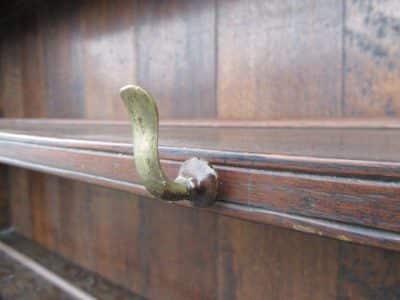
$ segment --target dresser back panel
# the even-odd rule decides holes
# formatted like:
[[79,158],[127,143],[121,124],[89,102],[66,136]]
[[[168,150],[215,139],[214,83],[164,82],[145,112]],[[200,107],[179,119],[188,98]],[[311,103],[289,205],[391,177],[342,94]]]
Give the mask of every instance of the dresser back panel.
[[400,19],[400,5],[398,1],[325,1],[307,0],[297,1],[229,0],[183,1],[98,0],[94,1],[44,1],[23,13],[20,18],[3,27],[0,40],[1,116],[113,119],[128,119],[118,95],[119,87],[129,83],[136,83],[148,89],[158,99],[161,118],[195,118],[260,120],[359,117],[397,117],[400,113],[400,67],[398,60],[400,53],[399,27]]
[[[92,1],[43,1],[4,26],[0,37],[0,117],[113,119],[124,120],[128,118],[118,94],[120,86],[133,82],[149,90],[158,101],[161,119],[214,119],[247,120],[353,118],[389,118],[400,116],[400,38],[400,5],[398,1],[303,0],[299,1],[227,0],[185,1],[96,0]],[[77,263],[141,294],[154,299],[399,299],[400,257],[398,253],[357,245],[215,215],[199,210],[178,207],[120,192],[15,168],[4,168],[0,199],[10,199],[12,225],[22,234]]]

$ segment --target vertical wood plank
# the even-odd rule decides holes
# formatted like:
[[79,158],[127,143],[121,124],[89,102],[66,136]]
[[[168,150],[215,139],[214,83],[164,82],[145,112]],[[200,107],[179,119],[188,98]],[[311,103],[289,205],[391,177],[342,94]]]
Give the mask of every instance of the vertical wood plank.
[[[1,92],[5,87],[5,81],[6,73],[4,72],[3,65],[3,58],[4,44],[5,42],[3,38],[0,38],[0,90]],[[4,118],[5,116],[5,111],[4,102],[2,98],[0,98],[0,118]],[[0,92],[1,97],[2,95],[2,93]]]
[[400,268],[399,253],[395,253],[390,251],[382,250],[344,243],[339,243],[338,254],[339,258],[338,265],[338,269],[337,290],[339,299],[400,299]]
[[390,1],[346,1],[345,44],[345,116],[350,117],[398,117],[400,113],[400,66],[399,62],[400,54],[400,2],[392,0]]
[[58,188],[59,192],[59,210],[58,214],[59,218],[58,222],[59,234],[57,249],[56,250],[64,256],[68,257],[74,261],[78,261],[84,267],[90,269],[93,267],[93,260],[92,253],[93,249],[89,248],[89,240],[91,237],[90,227],[84,224],[91,221],[89,215],[88,189],[88,185],[64,179],[59,179],[59,184]]
[[218,4],[218,21],[217,25],[218,47],[218,117],[226,119],[274,119],[283,118],[340,117],[342,113],[341,95],[342,77],[342,1],[316,1],[312,0],[292,1],[228,1],[220,0]]
[[217,286],[216,279],[216,248],[217,244],[216,237],[216,216],[208,213],[162,203],[144,198],[141,216],[146,236],[143,236],[148,246],[147,253],[148,282],[147,289],[143,295],[151,299],[158,299],[168,297],[172,299],[215,299]]
[[336,299],[336,283],[327,278],[337,273],[336,263],[337,241],[318,238],[259,224],[255,224],[223,217],[219,221],[218,239],[219,243],[218,276],[219,290],[218,299]]
[[43,46],[44,58],[44,62],[46,66],[46,97],[48,104],[48,115],[54,118],[82,118],[85,114],[85,107],[83,97],[83,82],[82,55],[80,39],[79,18],[78,10],[80,3],[76,1],[62,1],[57,3],[49,2],[44,2],[40,8],[39,17],[41,21],[40,25],[43,29],[42,33],[45,37]]
[[29,194],[29,178],[28,171],[18,168],[10,168],[10,191],[9,195],[10,199],[11,217],[11,221],[13,226],[19,233],[28,238],[32,238],[32,207],[31,198]]
[[[57,249],[58,245],[63,242],[63,238],[60,235],[61,230],[60,227],[60,194],[59,187],[62,182],[60,182],[59,178],[54,176],[49,175],[45,175],[43,179],[44,187],[43,196],[41,200],[43,202],[41,205],[43,208],[44,212],[42,213],[44,234],[44,238],[38,239],[42,245],[49,249]],[[40,221],[37,217],[34,221]]]
[[19,44],[20,26],[17,24],[13,24],[10,28],[10,32],[5,36],[2,37],[1,49],[0,54],[2,76],[1,81],[0,100],[2,103],[2,111],[4,117],[14,118],[23,117],[24,113],[23,92],[22,94],[23,86],[22,87],[21,53]]
[[7,227],[11,225],[10,218],[9,197],[10,188],[9,187],[10,182],[9,179],[9,168],[5,165],[0,165],[0,229],[6,228]]
[[28,171],[27,175],[28,187],[28,196],[30,199],[31,204],[32,232],[32,238],[43,244],[46,242],[48,235],[48,229],[49,227],[46,221],[46,207],[44,199],[44,190],[45,188],[44,183],[44,179],[45,175],[35,172]]
[[[160,101],[161,118],[207,118],[214,117],[234,119],[317,118],[348,116],[361,117],[394,117],[400,112],[398,53],[399,7],[397,1],[347,1],[344,8],[341,1],[272,1],[250,0],[167,1],[99,0],[100,1],[47,3],[37,9],[37,14],[17,22],[0,44],[0,111],[6,117],[77,117],[126,119],[125,112],[117,95],[120,85],[131,82],[143,85]],[[345,243],[173,206],[133,195],[14,168],[10,168],[11,221],[16,230],[77,263],[149,298],[176,299],[398,299],[400,254],[392,252]],[[346,23],[343,46],[343,15]]]
[[214,0],[200,1],[186,1],[182,0],[164,1],[138,1],[135,20],[136,31],[137,75],[138,84],[150,91],[159,103],[160,117],[165,118],[210,118],[216,115],[215,84],[215,5]]
[[[340,298],[363,299],[396,299],[398,295],[400,254],[380,249],[345,243],[339,241],[211,214],[135,196],[125,192],[115,191],[95,186],[88,187],[81,183],[50,176],[58,182],[58,191],[52,190],[60,199],[55,199],[45,192],[43,198],[46,203],[40,203],[36,200],[20,203],[35,212],[33,229],[41,228],[32,237],[75,262],[148,298],[179,299],[335,299]],[[50,209],[51,201],[58,201],[59,216],[44,216],[38,221],[38,209]],[[57,238],[57,244],[37,235],[40,231],[45,235],[52,232]],[[20,215],[15,224],[19,231],[26,220]],[[20,213],[28,210],[20,207]]]
[[[0,165],[0,228],[3,228],[11,224],[11,213],[9,201],[10,199],[10,190],[9,183],[10,185],[9,176],[9,167],[5,165]],[[0,91],[2,91],[5,86],[4,80],[6,75],[3,69],[3,49],[4,41],[0,39]],[[0,118],[3,118],[5,114],[4,101],[0,100]],[[3,94],[0,92],[1,96]]]
[[24,117],[33,118],[43,117],[47,116],[47,104],[45,91],[46,87],[45,76],[45,69],[43,51],[43,41],[42,30],[39,26],[39,22],[37,12],[34,11],[28,15],[21,17],[21,34],[19,38],[18,46],[21,50],[21,59],[20,63],[22,80],[21,81],[21,91],[23,99]]
[[[136,288],[142,274],[135,273],[137,270],[137,255],[141,246],[137,242],[137,235],[139,218],[136,207],[138,202],[135,195],[129,195],[124,192],[115,191],[95,186],[90,186],[88,198],[84,199],[88,202],[89,208],[89,215],[87,219],[82,221],[82,226],[87,226],[91,234],[88,239],[90,254],[93,260],[93,268],[96,272],[121,284],[130,288]],[[136,261],[133,267],[131,264],[132,261]]]
[[86,107],[86,117],[93,119],[127,119],[127,115],[124,107],[119,95],[119,89],[124,85],[136,82],[135,75],[135,61],[136,57],[135,53],[134,30],[133,26],[134,20],[134,1],[119,0],[117,1],[111,1],[101,0],[95,5],[91,2],[86,2],[80,11],[80,16],[82,36],[81,40],[84,64],[84,99]]

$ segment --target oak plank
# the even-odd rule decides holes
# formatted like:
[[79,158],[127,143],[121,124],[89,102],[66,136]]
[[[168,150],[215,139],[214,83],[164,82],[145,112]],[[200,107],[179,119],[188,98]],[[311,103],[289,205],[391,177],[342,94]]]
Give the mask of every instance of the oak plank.
[[315,1],[311,0],[295,1],[228,1],[220,0],[218,4],[217,36],[218,40],[218,117],[224,119],[257,120],[291,118],[305,119],[315,117],[325,118],[342,116],[342,1]]
[[73,42],[81,45],[84,78],[82,83],[83,87],[83,97],[82,101],[85,107],[85,118],[96,119],[127,119],[125,108],[119,97],[119,89],[124,85],[136,82],[136,76],[135,31],[133,26],[135,15],[135,1],[130,1],[121,0],[117,1],[97,1],[96,6],[91,2],[85,2],[83,6],[79,9],[80,38]]
[[43,41],[44,63],[46,67],[45,71],[47,110],[49,116],[62,118],[71,117],[80,118],[85,116],[85,106],[83,100],[84,91],[83,88],[83,62],[81,45],[79,41],[81,38],[78,9],[79,2],[73,2],[63,1],[59,3],[44,2],[40,7],[38,14],[40,21],[40,26],[42,29]]
[[400,75],[400,68],[398,61],[400,54],[400,43],[399,39],[400,27],[400,3],[396,0],[383,2],[377,1],[346,1],[345,13],[346,17],[345,22],[345,83],[344,112],[345,116],[360,117],[398,117],[400,110]]
[[10,187],[9,198],[11,218],[11,223],[15,226],[16,230],[25,237],[32,238],[33,233],[32,226],[33,219],[32,218],[32,204],[31,197],[29,193],[29,171],[25,169],[15,168],[9,168],[10,176]]
[[215,37],[215,0],[199,1],[192,1],[176,0],[164,2],[153,1],[138,1],[135,16],[135,34],[137,65],[136,71],[138,84],[150,91],[153,96],[159,101],[160,116],[174,118],[210,118],[216,116],[216,75],[215,70],[216,66]]
[[[204,210],[195,210],[152,200],[146,197],[139,197],[127,192],[107,189],[93,185],[90,190],[95,196],[90,199],[91,210],[97,217],[102,216],[108,218],[96,235],[88,235],[89,243],[100,245],[90,258],[96,263],[88,266],[88,270],[104,272],[103,276],[147,297],[160,295],[177,299],[207,299],[211,298],[228,299],[240,299],[244,297],[274,299],[285,299],[293,297],[300,299],[320,298],[325,299],[336,299],[340,296],[361,299],[383,298],[396,299],[399,278],[398,273],[400,261],[399,253],[376,248],[342,242],[317,236],[212,214]],[[81,265],[86,265],[87,249],[78,246],[75,253],[69,252],[66,257]],[[62,193],[62,201],[88,201],[76,193]],[[79,218],[81,230],[88,231],[94,219]],[[112,210],[106,211],[104,206],[108,197],[114,200]],[[121,274],[116,273],[126,263],[126,280],[121,282]],[[63,185],[70,187],[77,183],[74,181],[56,178]],[[67,217],[74,221],[80,213],[76,211]],[[120,239],[124,232],[133,235]],[[115,225],[113,232],[104,229]],[[100,237],[109,240],[97,243]],[[111,250],[110,244],[115,244],[116,249]],[[51,203],[51,197],[44,200]],[[104,266],[100,269],[96,269],[100,264]],[[78,240],[80,236],[71,236]],[[132,221],[125,218],[131,216]],[[108,261],[104,263],[105,255]]]
[[11,221],[10,218],[10,205],[9,201],[10,193],[10,186],[9,178],[10,178],[8,166],[0,164],[0,169],[0,228],[4,228],[8,226],[10,226]]

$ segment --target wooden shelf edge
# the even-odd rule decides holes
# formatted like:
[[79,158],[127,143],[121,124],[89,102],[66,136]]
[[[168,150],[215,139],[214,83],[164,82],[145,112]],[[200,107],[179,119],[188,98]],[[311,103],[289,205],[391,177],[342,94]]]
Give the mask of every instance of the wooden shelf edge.
[[[400,188],[397,184],[382,182],[364,181],[342,178],[336,178],[246,169],[216,165],[221,177],[220,198],[215,207],[205,210],[215,213],[260,223],[269,224],[303,232],[398,251],[400,250],[400,234],[393,232],[398,230],[397,212],[387,209],[397,205],[396,198],[399,194]],[[149,197],[149,195],[140,184],[130,156],[90,150],[70,149],[22,143],[0,141],[0,162],[11,165],[116,189],[122,190]],[[164,160],[162,165],[169,175],[176,174],[180,162]],[[331,206],[342,198],[355,200],[350,207]],[[372,193],[371,188],[383,198],[378,204],[375,198],[368,199],[368,193]],[[374,214],[368,215],[372,205],[377,205]],[[176,205],[190,206],[189,202],[183,202]],[[337,194],[339,190],[345,190],[341,196]],[[321,188],[326,189],[320,198]],[[250,183],[252,191],[248,190]],[[387,205],[382,208],[382,203]]]
[[[400,120],[397,118],[387,119],[389,118],[382,119],[378,118],[374,119],[344,118],[334,119],[315,119],[311,120],[307,119],[290,120],[280,119],[282,120],[259,121],[238,120],[192,119],[166,119],[160,120],[160,126],[183,127],[206,127],[213,128],[217,127],[250,128],[261,128],[265,127],[272,128],[368,128],[383,129],[394,128],[392,129],[400,128]],[[83,124],[94,125],[108,125],[125,126],[130,123],[128,121],[110,120],[82,119],[70,119],[44,118],[40,119],[32,118],[25,118],[21,119],[15,118],[0,118],[0,126],[7,125],[18,126],[28,124],[56,124],[79,125]]]
[[[161,159],[176,161],[184,161],[191,157],[200,157],[207,160],[213,164],[253,169],[263,169],[324,175],[344,177],[350,177],[364,179],[380,177],[380,180],[400,180],[400,162],[376,161],[323,158],[288,155],[253,153],[247,153],[225,150],[187,148],[183,148],[164,146],[159,146],[160,156]],[[65,138],[56,138],[24,134],[17,134],[0,132],[0,140],[14,142],[74,149],[89,150],[132,155],[132,145],[128,143],[120,143],[100,141],[94,141]]]

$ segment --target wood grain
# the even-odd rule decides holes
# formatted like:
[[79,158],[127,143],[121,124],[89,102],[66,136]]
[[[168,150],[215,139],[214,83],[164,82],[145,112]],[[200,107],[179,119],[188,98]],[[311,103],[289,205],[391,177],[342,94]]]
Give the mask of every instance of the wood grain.
[[22,232],[24,236],[28,238],[32,238],[32,217],[31,196],[29,193],[29,176],[31,173],[27,170],[23,169],[11,168],[9,169],[10,175],[10,185],[9,189],[10,189],[9,195],[10,199],[10,205],[11,223],[17,231]]
[[149,90],[159,102],[160,116],[165,117],[179,118],[214,117],[216,113],[216,101],[215,96],[216,92],[215,79],[216,75],[215,28],[215,0],[199,1],[190,1],[178,0],[163,2],[153,0],[151,1],[137,1],[136,23],[137,74],[138,84]]
[[9,199],[10,195],[9,180],[9,169],[4,165],[0,165],[0,228],[4,228],[10,226],[11,222],[10,217]]
[[46,95],[48,116],[64,118],[68,116],[79,118],[85,116],[85,107],[83,101],[83,64],[82,51],[80,41],[80,35],[78,7],[78,2],[74,1],[65,1],[58,3],[44,2],[39,11],[38,17],[42,23],[42,36],[44,36],[43,44],[44,66],[46,81]]
[[[79,202],[89,202],[91,211],[96,212],[96,218],[81,218],[79,212],[64,215],[73,223],[78,224],[82,232],[95,232],[82,241],[76,230],[76,225],[54,233],[60,237],[59,245],[41,244],[58,252],[75,262],[101,274],[147,298],[196,299],[240,299],[247,297],[254,299],[336,299],[340,297],[350,297],[354,299],[397,299],[398,272],[400,261],[399,253],[341,242],[316,236],[211,214],[203,210],[195,210],[155,201],[145,197],[139,197],[127,192],[111,190],[91,185],[88,198],[84,199],[77,193],[67,193],[61,189],[57,194],[64,207],[48,212],[55,215],[72,208]],[[75,190],[77,182],[54,177],[60,185]],[[47,226],[60,229],[62,224],[66,225],[66,219],[53,218]],[[36,204],[44,208],[54,201],[52,197],[45,196]],[[61,246],[65,235],[75,239]],[[90,263],[86,262],[88,249],[92,249]],[[75,247],[78,241],[82,243],[83,247]]]
[[[0,115],[4,117],[45,117],[114,119],[123,120],[127,117],[116,95],[120,84],[138,83],[149,89],[159,101],[162,118],[198,119],[211,118],[268,122],[272,119],[366,117],[390,118],[399,116],[398,66],[398,5],[396,1],[268,1],[147,1],[131,0],[99,1],[63,1],[40,3],[34,9],[24,12],[2,27],[0,41]],[[394,249],[398,243],[391,233],[364,228],[318,220],[262,209],[253,209],[247,222],[201,211],[163,204],[122,192],[11,167],[9,173],[12,224],[17,230],[86,267],[150,298],[193,299],[269,299],[398,299],[399,253],[346,243],[249,222],[265,222],[309,232],[310,225],[317,233],[333,237],[347,235],[361,243]],[[257,168],[288,166],[298,172],[341,173],[354,174],[354,167],[341,163],[322,170],[320,162],[313,161],[305,167],[303,163],[265,156]],[[392,180],[399,175],[397,167],[364,165],[357,167],[357,176]],[[220,213],[239,218],[250,214],[230,204],[218,208]],[[372,140],[366,137],[364,149],[357,156],[371,150]],[[391,149],[396,140],[390,137],[384,141],[385,149]],[[205,228],[196,238],[203,219],[207,220]],[[165,239],[162,234],[167,225],[172,225]],[[176,154],[165,148],[164,153],[176,159]],[[346,127],[345,122],[335,119],[338,127]],[[169,255],[164,257],[161,248],[164,244]],[[63,244],[63,236],[68,237],[68,244]]]
[[19,43],[21,50],[21,61],[20,65],[21,69],[21,86],[16,85],[14,88],[21,91],[23,99],[24,117],[30,118],[35,117],[44,117],[48,115],[47,111],[48,107],[46,88],[47,81],[45,77],[44,62],[44,53],[46,50],[43,44],[45,31],[44,33],[41,27],[37,11],[33,12],[31,16],[22,20],[20,30],[23,34],[20,39]]
[[285,118],[338,117],[342,116],[341,96],[342,5],[340,1],[260,1],[223,1],[218,1],[218,25],[217,29],[218,43],[218,114],[219,118],[240,119],[278,119]]
[[344,67],[345,95],[345,115],[357,117],[361,116],[366,117],[382,116],[399,117],[400,101],[400,85],[399,81],[400,69],[398,61],[400,54],[400,43],[398,37],[400,33],[400,5],[398,1],[346,1],[345,12],[346,16],[345,29],[345,63]]
[[[194,156],[199,156],[215,164],[244,167],[252,169],[287,171],[346,177],[369,178],[376,179],[379,175],[382,180],[393,180],[400,177],[399,155],[400,147],[400,122],[376,122],[365,120],[356,122],[344,122],[339,126],[331,122],[319,121],[299,123],[295,122],[279,121],[263,123],[239,122],[234,125],[229,122],[219,122],[213,125],[200,123],[198,127],[190,123],[161,124],[159,144],[160,156],[163,159],[182,161]],[[9,119],[0,121],[0,140],[76,149],[115,152],[132,155],[131,126],[124,122],[104,122],[69,120],[42,120]]]
[[119,93],[119,89],[126,84],[137,82],[135,73],[136,65],[135,33],[133,23],[135,23],[135,13],[136,9],[134,1],[129,1],[121,0],[112,2],[104,0],[99,2],[94,6],[92,2],[86,1],[79,12],[80,31],[79,42],[82,46],[81,47],[84,77],[82,84],[84,97],[82,101],[85,106],[85,117],[93,119],[123,119],[126,117],[125,108],[120,100]]
[[[25,116],[71,117],[109,119],[127,119],[122,106],[116,99],[119,86],[128,83],[138,83],[149,89],[160,102],[161,118],[206,118],[258,120],[301,118],[364,117],[396,117],[399,109],[396,59],[398,55],[397,30],[398,25],[397,4],[395,0],[382,3],[375,1],[323,1],[304,0],[293,3],[286,1],[265,2],[257,0],[247,1],[169,1],[161,4],[156,1],[120,0],[112,3],[102,0],[92,2],[62,2],[60,8],[48,2],[38,3],[34,9],[21,10],[21,15],[7,25],[8,30],[1,33],[4,74],[9,74],[3,83],[2,94],[12,90],[13,107],[9,106],[8,118],[26,110]],[[22,83],[34,100],[23,97]],[[4,95],[1,101],[6,101],[9,96]]]
[[0,95],[2,111],[2,116],[13,117],[23,117],[24,111],[23,95],[21,90],[22,82],[22,76],[21,55],[20,57],[21,50],[18,37],[20,33],[18,24],[15,24],[9,27],[10,31],[9,30],[10,37],[6,40],[2,39],[1,46],[1,72],[2,72],[0,84],[1,86]]
[[[215,165],[220,179],[219,200],[240,206],[236,208],[232,207],[226,212],[225,207],[216,207],[215,212],[278,225],[316,234],[326,235],[344,240],[351,240],[392,249],[398,248],[398,237],[389,233],[368,231],[369,230],[348,228],[328,223],[324,225],[313,219],[296,220],[296,215],[321,218],[326,220],[343,222],[396,231],[399,230],[397,197],[399,188],[396,181],[388,182],[375,179],[366,179],[335,176],[252,169],[229,166],[229,161],[225,159],[228,166]],[[1,141],[0,158],[2,162],[62,176],[146,195],[135,170],[132,166],[132,157],[128,155],[97,149],[92,151],[60,147],[37,145],[28,143]],[[163,166],[170,178],[176,173],[180,163],[175,161],[163,160]],[[269,217],[273,211],[283,213],[276,218]],[[258,208],[264,213],[264,219],[257,216]],[[300,224],[305,221],[306,225]]]

